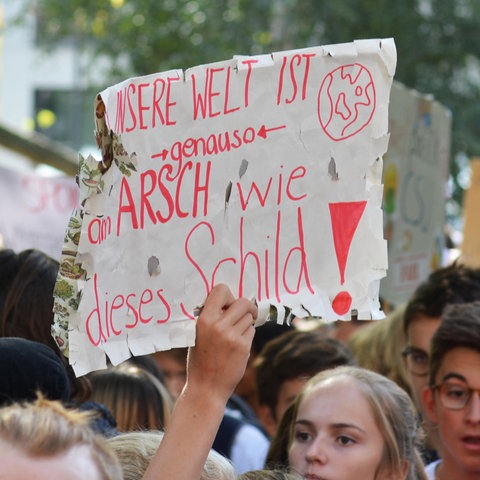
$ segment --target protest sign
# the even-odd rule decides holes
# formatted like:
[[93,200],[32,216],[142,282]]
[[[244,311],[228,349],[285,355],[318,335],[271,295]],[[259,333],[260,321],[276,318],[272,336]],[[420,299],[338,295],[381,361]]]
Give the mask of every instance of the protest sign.
[[353,309],[361,319],[382,318],[378,300],[379,283],[387,269],[387,247],[383,237],[381,161],[388,144],[388,110],[389,94],[397,59],[393,39],[382,39],[303,49],[250,57],[241,56],[223,62],[129,79],[100,93],[96,103],[97,141],[102,150],[103,163],[87,158],[80,165],[81,210],[71,220],[56,292],[55,336],[66,349],[77,375],[105,366],[105,353],[115,365],[133,355],[193,344],[195,331],[194,312],[215,284],[226,283],[235,295],[251,298],[260,306],[260,324],[273,306],[278,322],[293,316],[319,316],[327,320],[348,319]]
[[39,175],[33,171],[17,170],[0,165],[0,234],[2,238],[4,248],[10,248],[18,252],[25,249],[36,248],[46,253],[56,260],[60,259],[65,232],[65,228],[72,212],[78,205],[79,192],[73,177],[60,176],[50,177]]
[[389,120],[391,136],[388,151],[384,158],[384,215],[385,237],[388,242],[388,276],[382,280],[380,292],[384,300],[395,305],[406,302],[419,284],[434,270],[442,266],[443,261],[445,217],[446,187],[449,166],[451,131],[451,112],[429,95],[423,94],[394,82],[391,90]]
[[471,178],[470,185],[465,194],[463,210],[463,219],[464,221],[463,236],[461,247],[461,262],[473,268],[480,268],[480,223],[478,213],[478,207],[480,203],[480,158],[474,157],[470,161],[471,173]]

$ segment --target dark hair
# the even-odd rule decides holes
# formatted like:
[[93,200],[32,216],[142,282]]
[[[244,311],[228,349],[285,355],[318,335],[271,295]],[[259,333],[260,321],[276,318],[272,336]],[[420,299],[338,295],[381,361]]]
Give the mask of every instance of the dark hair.
[[34,249],[24,250],[17,254],[11,249],[0,250],[0,334],[4,337],[19,337],[42,343],[51,347],[63,362],[67,370],[71,385],[71,396],[78,401],[86,400],[90,392],[90,386],[87,378],[77,378],[67,359],[60,350],[51,333],[51,328],[53,321],[53,307],[54,301],[53,294],[60,263],[41,251]]
[[431,341],[429,373],[429,382],[432,387],[435,383],[435,378],[441,366],[443,359],[448,352],[456,348],[468,348],[480,352],[480,301],[466,303],[447,306],[442,317],[440,324],[433,336]]
[[258,355],[262,350],[267,343],[280,336],[286,332],[291,331],[296,328],[291,325],[286,323],[278,324],[274,321],[269,321],[257,327],[256,326],[254,338],[252,342],[252,353]]
[[162,371],[151,355],[147,354],[148,355],[134,356],[128,359],[129,363],[137,366],[142,369],[147,371],[165,385],[165,377]]
[[[53,321],[53,291],[59,266],[58,262],[47,255],[37,250],[29,249],[16,254],[13,250],[0,250],[0,311],[2,336],[27,338],[46,344],[58,350],[50,331],[50,327]],[[38,327],[48,323],[48,329]]]
[[270,407],[274,416],[277,403],[279,390],[285,381],[302,377],[311,377],[320,371],[337,366],[354,364],[354,358],[352,353],[345,343],[340,340],[328,337],[320,331],[304,331],[294,330],[285,333],[267,343],[260,353],[255,362],[256,377],[259,403]]
[[138,430],[161,430],[168,424],[173,406],[173,400],[164,384],[148,371],[130,362],[127,361],[117,366],[112,366],[106,369],[93,372],[89,374],[92,385],[92,400],[106,406],[112,413],[116,421],[117,429],[124,432]]
[[404,330],[407,334],[410,323],[419,315],[437,318],[441,316],[446,305],[469,302],[477,300],[480,300],[480,269],[473,268],[460,264],[455,263],[451,265],[437,270],[431,273],[427,279],[417,287],[406,307],[404,315]]

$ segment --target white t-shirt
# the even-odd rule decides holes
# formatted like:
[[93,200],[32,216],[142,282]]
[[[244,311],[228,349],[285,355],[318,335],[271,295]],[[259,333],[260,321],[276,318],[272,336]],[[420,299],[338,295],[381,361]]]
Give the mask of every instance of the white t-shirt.
[[243,473],[247,471],[254,470],[263,469],[269,447],[269,440],[261,433],[259,429],[251,425],[246,424],[240,428],[235,437],[231,450],[231,461],[237,474]]
[[435,480],[435,472],[438,466],[441,462],[441,458],[437,460],[432,462],[425,467],[425,471],[429,480]]

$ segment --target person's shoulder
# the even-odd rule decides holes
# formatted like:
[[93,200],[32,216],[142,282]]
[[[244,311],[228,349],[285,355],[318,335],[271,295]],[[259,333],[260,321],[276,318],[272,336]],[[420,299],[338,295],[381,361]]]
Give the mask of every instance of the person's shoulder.
[[255,423],[247,419],[237,410],[226,407],[223,418],[216,436],[213,447],[217,451],[230,458],[232,447],[242,445],[256,445],[262,447],[270,442],[265,432]]

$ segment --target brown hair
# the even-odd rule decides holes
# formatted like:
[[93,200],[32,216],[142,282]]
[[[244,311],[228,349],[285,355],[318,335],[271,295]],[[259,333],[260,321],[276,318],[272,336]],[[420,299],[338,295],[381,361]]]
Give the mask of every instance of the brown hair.
[[431,345],[429,372],[429,382],[432,387],[435,383],[435,378],[446,354],[453,349],[463,347],[480,353],[480,301],[476,301],[471,303],[457,304],[447,306],[443,315],[439,326],[432,338]]
[[89,376],[92,386],[92,395],[91,399],[104,405],[110,410],[116,420],[118,430],[123,432],[137,430],[161,430],[168,424],[173,406],[173,400],[166,387],[155,376],[143,369],[128,362],[117,366],[94,372]]
[[459,263],[454,264],[441,268],[432,272],[426,280],[417,287],[407,304],[404,316],[404,331],[408,334],[408,328],[418,315],[437,318],[441,316],[445,307],[448,305],[475,301],[480,299],[480,269],[466,266]]
[[349,348],[340,340],[328,337],[323,332],[317,331],[301,331],[293,329],[266,343],[255,361],[256,378],[259,403],[268,406],[275,418],[275,412],[280,388],[285,381],[302,377],[311,377],[320,371],[342,365],[351,365],[355,363],[353,355]]
[[271,439],[265,462],[265,466],[270,469],[275,469],[287,467],[289,465],[288,456],[289,439],[290,431],[289,432],[290,426],[293,420],[294,405],[293,403],[287,407],[287,408],[283,414],[274,434]]
[[17,254],[11,249],[0,250],[0,309],[1,337],[19,337],[45,344],[52,348],[62,361],[66,367],[71,386],[71,398],[80,402],[87,400],[90,393],[90,385],[86,377],[77,378],[68,360],[60,350],[51,333],[51,328],[53,321],[54,289],[59,267],[59,262],[41,251],[34,249],[24,250]]

